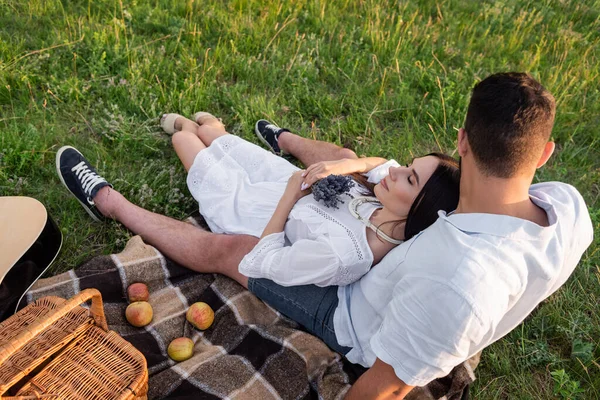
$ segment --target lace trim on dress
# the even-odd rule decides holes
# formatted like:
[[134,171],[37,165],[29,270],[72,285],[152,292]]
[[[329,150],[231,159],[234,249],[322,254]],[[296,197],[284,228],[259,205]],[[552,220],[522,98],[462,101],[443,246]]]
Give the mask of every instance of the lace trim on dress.
[[264,237],[254,248],[254,249],[243,258],[238,268],[240,272],[247,276],[252,277],[256,274],[261,274],[261,266],[267,254],[275,248],[282,248],[285,244],[285,236],[283,232],[278,232]]
[[335,223],[344,229],[349,237],[353,243],[354,248],[356,253],[359,260],[364,260],[364,257],[358,241],[356,237],[352,231],[339,221],[316,206],[311,204],[307,204],[306,206],[316,212],[321,216],[326,219]]
[[355,282],[363,276],[364,276],[364,273],[349,273],[348,271],[348,273],[344,275],[336,280],[335,284],[339,286],[345,286]]

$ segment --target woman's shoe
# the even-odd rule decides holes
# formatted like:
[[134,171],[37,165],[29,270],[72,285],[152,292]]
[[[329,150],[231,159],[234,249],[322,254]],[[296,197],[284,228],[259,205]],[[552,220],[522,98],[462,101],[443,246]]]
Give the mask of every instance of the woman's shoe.
[[192,120],[199,125],[208,125],[225,130],[225,127],[221,119],[207,112],[200,111],[193,115]]
[[175,128],[175,124],[176,120],[180,117],[184,118],[184,117],[178,114],[174,113],[170,113],[168,114],[164,114],[161,119],[160,121],[160,125],[165,132],[166,133],[170,135],[174,135],[173,134],[178,131]]

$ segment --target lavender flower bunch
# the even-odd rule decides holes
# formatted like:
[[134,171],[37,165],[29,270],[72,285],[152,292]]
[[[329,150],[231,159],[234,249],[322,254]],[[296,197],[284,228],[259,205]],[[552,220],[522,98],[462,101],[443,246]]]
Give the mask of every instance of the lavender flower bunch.
[[351,177],[340,175],[330,175],[318,181],[312,185],[312,192],[316,201],[323,201],[324,205],[329,208],[331,207],[338,209],[338,203],[345,203],[340,197],[343,194],[348,192],[355,184]]

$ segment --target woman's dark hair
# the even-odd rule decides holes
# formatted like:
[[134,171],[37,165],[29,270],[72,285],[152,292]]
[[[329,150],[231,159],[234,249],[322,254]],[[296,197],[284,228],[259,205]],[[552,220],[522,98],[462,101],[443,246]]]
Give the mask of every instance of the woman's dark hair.
[[431,153],[426,156],[435,156],[439,161],[439,165],[416,197],[410,209],[406,220],[404,236],[404,240],[408,240],[434,223],[437,219],[439,210],[450,212],[455,210],[458,204],[459,196],[459,189],[460,173],[458,161],[447,155],[440,153]]
[[[442,210],[448,212],[455,210],[458,204],[459,196],[459,189],[460,173],[458,161],[452,157],[441,153],[433,152],[424,156],[433,156],[437,158],[439,163],[435,170],[416,197],[405,220],[391,221],[383,223],[395,223],[392,232],[402,223],[405,222],[404,233],[404,240],[408,240],[431,225],[437,220],[438,216],[437,211]],[[368,191],[367,195],[373,195],[374,184],[367,182],[366,178],[358,173],[351,176]]]

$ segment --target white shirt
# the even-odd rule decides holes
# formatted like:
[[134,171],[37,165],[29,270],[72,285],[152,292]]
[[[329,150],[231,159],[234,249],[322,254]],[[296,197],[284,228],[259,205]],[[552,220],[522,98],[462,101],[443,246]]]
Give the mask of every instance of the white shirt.
[[350,361],[371,367],[377,357],[393,367],[397,376],[408,385],[422,386],[436,378],[445,376],[454,367],[505,335],[523,321],[528,314],[567,280],[592,240],[593,229],[587,208],[580,194],[570,185],[552,182],[530,186],[530,199],[547,212],[549,227],[542,227],[529,221],[507,216],[486,214],[458,214],[450,215],[440,212],[440,217],[432,226],[393,250],[361,280],[338,290],[339,304],[334,316],[334,327],[339,344],[353,348],[346,356]]
[[[350,214],[348,204],[351,199],[350,195],[355,197],[361,195],[362,186],[356,184],[348,194],[341,196],[344,202],[338,205],[338,209],[326,207],[323,203],[316,201],[312,195],[305,196],[296,203],[290,213],[283,232],[267,235],[244,257],[239,266],[239,271],[246,276],[253,278],[266,278],[284,286],[315,284],[319,286],[346,285],[354,282],[367,273],[373,263],[373,255],[368,243],[365,224]],[[391,160],[364,174],[370,183],[377,183],[386,176],[391,166],[398,166],[397,161]],[[363,203],[357,210],[363,218],[368,219],[378,206],[371,203]]]

